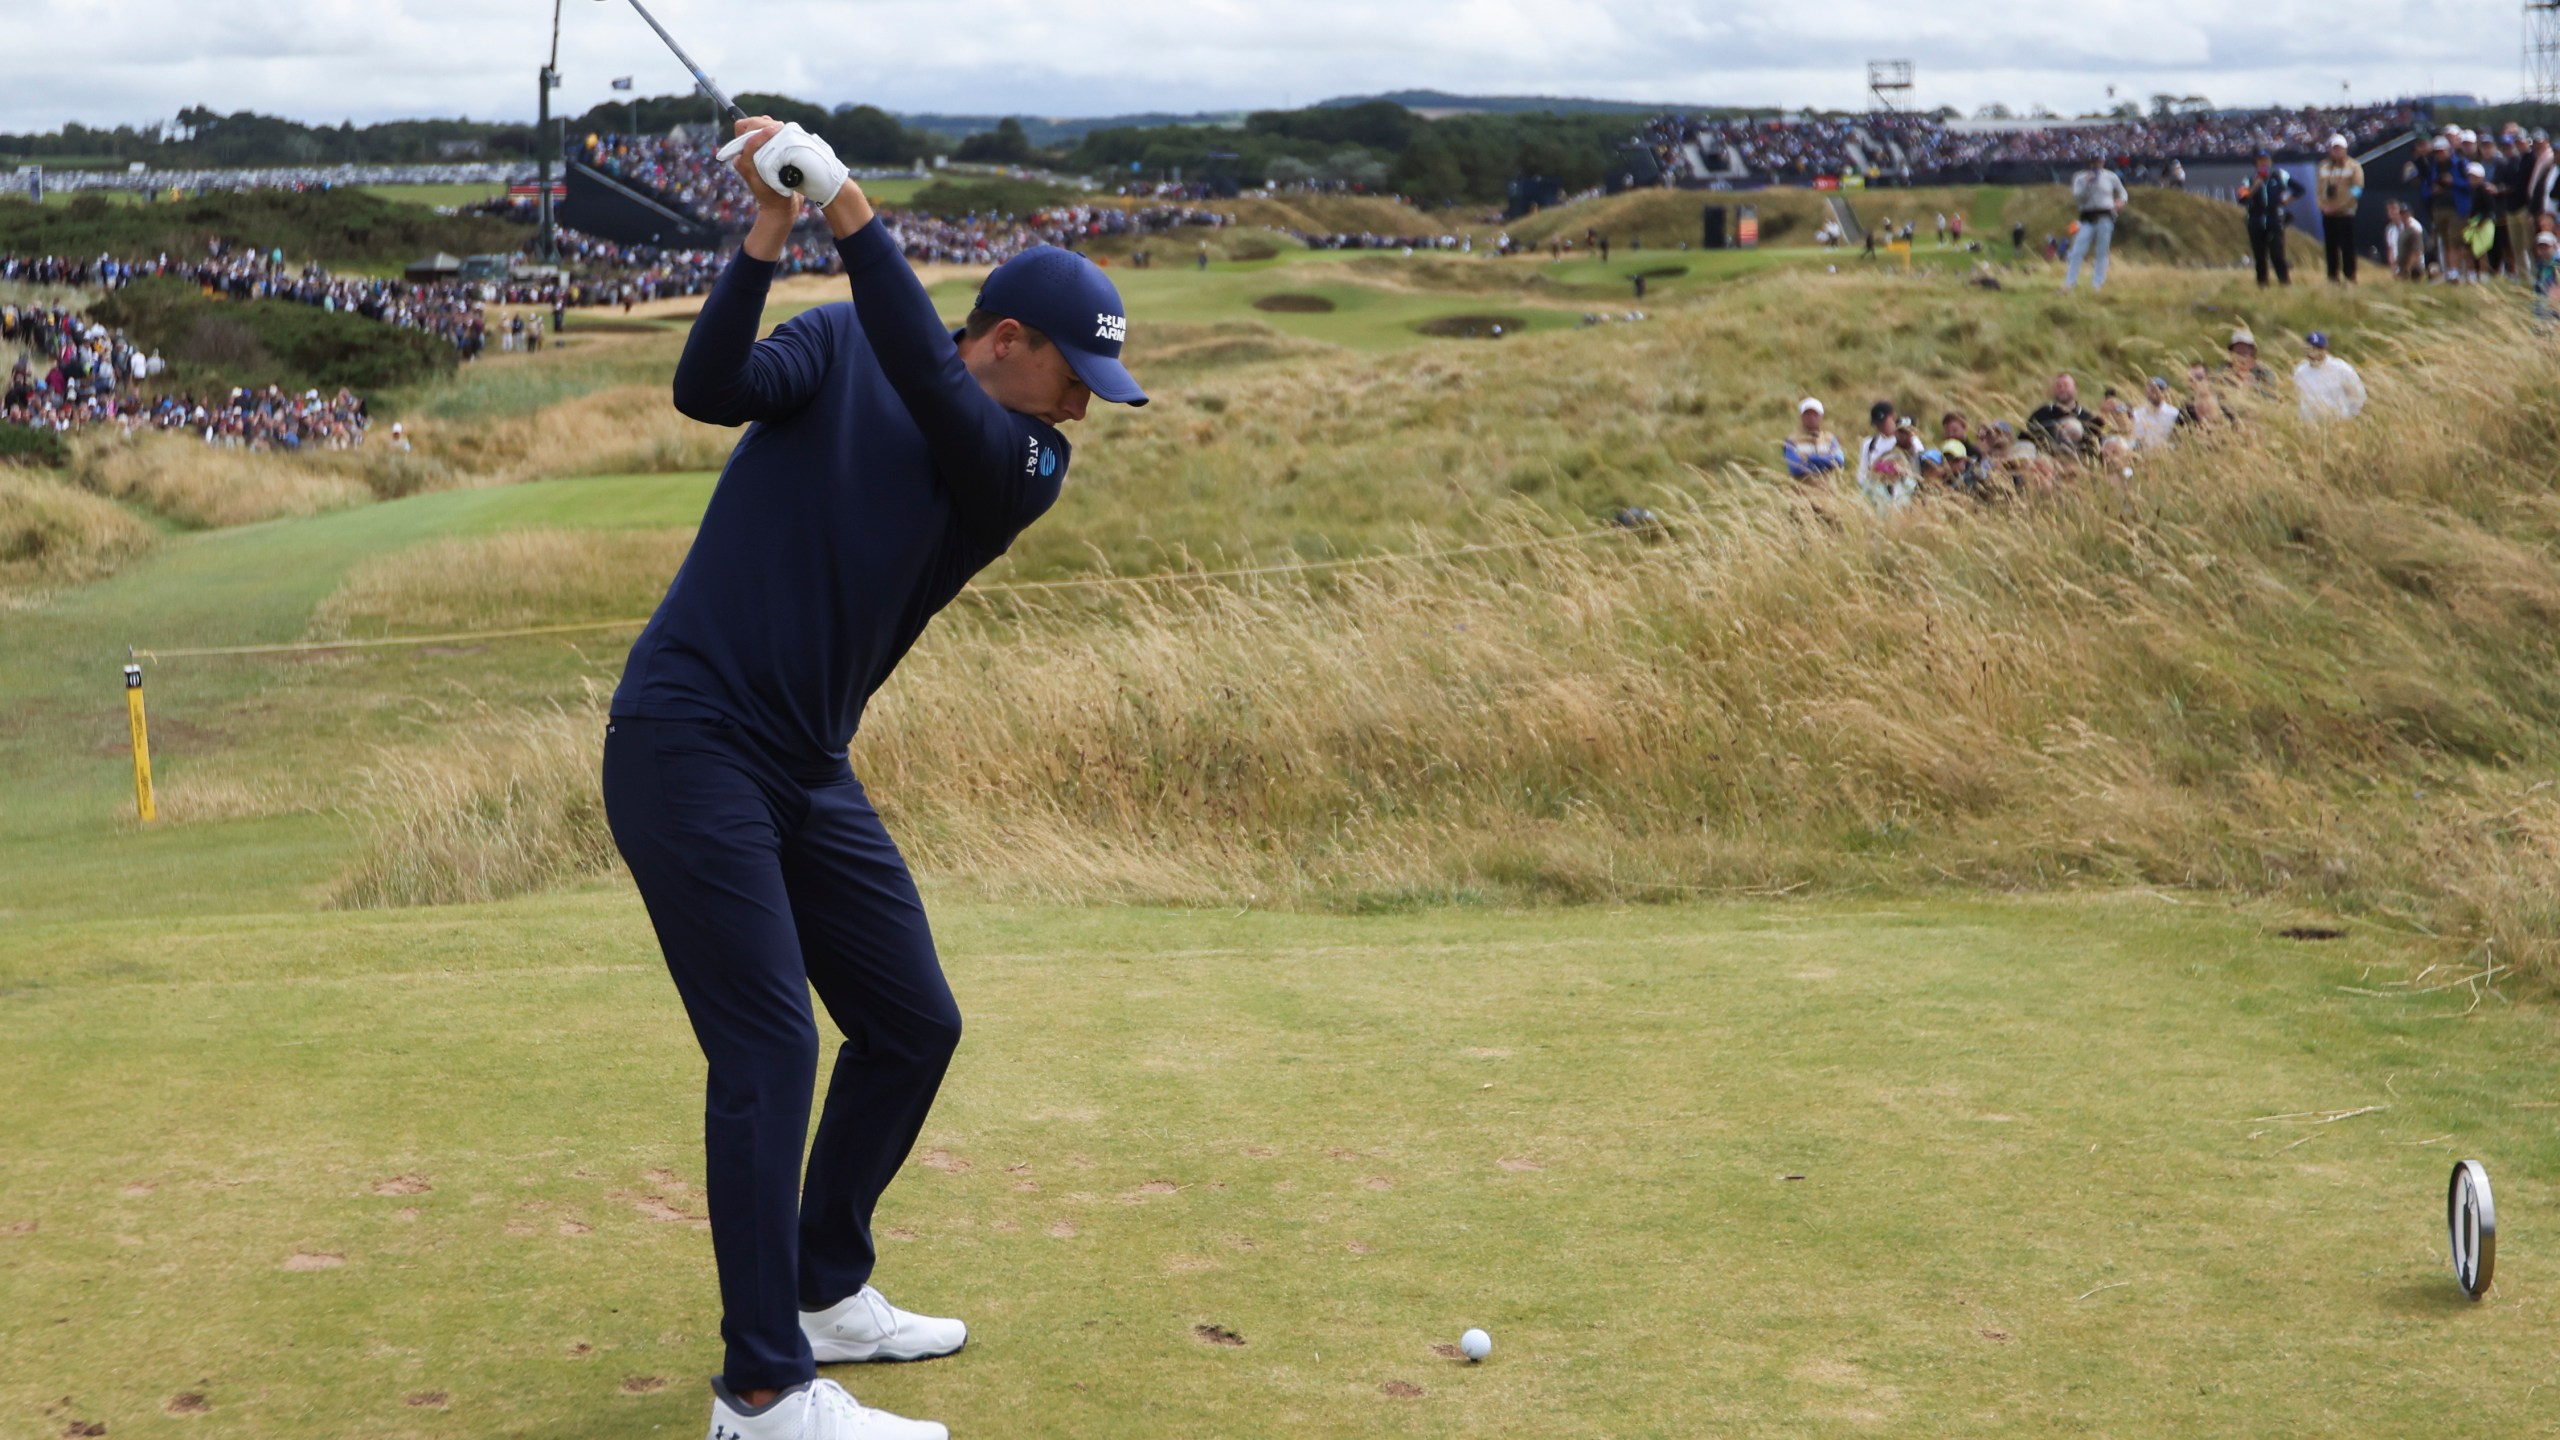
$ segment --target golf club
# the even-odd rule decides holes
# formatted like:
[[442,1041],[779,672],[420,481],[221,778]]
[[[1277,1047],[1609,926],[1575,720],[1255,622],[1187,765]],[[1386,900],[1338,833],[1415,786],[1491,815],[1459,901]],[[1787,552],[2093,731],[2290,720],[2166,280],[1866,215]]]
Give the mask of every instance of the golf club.
[[[693,76],[701,92],[733,120],[747,118],[743,110],[727,96],[699,65],[695,63],[676,41],[639,0],[629,0],[631,6],[659,37]],[[785,166],[779,175],[786,187],[796,187],[802,178],[798,166]]]

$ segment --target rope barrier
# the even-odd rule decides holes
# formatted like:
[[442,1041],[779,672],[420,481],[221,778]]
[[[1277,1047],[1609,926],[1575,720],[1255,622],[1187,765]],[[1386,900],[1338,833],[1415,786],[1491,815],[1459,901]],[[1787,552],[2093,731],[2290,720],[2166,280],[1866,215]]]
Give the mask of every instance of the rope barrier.
[[[1578,543],[1631,533],[1622,527],[1610,526],[1507,542],[1480,542],[1429,550],[1207,570],[1170,571],[1138,576],[1108,575],[970,586],[954,598],[1218,581],[1283,574],[1318,573],[1365,566],[1400,563],[1437,563],[1464,557]],[[515,628],[420,635],[159,649],[135,648],[132,655],[156,663],[171,659],[287,654],[461,643],[567,634],[646,626],[649,616]]]

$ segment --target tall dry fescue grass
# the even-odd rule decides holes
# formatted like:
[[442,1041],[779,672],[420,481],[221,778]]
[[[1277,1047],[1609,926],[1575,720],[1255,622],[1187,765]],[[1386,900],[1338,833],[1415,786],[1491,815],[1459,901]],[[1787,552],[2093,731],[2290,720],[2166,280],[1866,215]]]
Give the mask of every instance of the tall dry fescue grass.
[[313,638],[336,639],[429,631],[493,629],[648,615],[683,559],[693,533],[690,529],[580,531],[535,529],[436,541],[360,561],[316,611],[310,626]]
[[[484,419],[420,418],[415,427],[418,451],[473,484],[499,484],[554,477],[719,469],[741,432],[695,422],[672,410],[665,383],[615,386],[572,398],[531,413]],[[664,355],[671,372],[675,347]]]
[[216,528],[339,509],[373,499],[372,491],[339,455],[297,455],[210,446],[191,435],[142,433],[129,437],[105,434],[90,437],[80,446],[74,473],[81,483],[101,495],[139,505],[189,527]]
[[[1811,502],[1758,474],[1705,475],[1665,535],[1530,546],[1452,563],[1355,568],[1301,581],[970,600],[944,615],[875,704],[854,758],[920,866],[995,893],[1049,898],[1383,906],[1448,897],[1589,900],[1946,884],[2006,888],[2098,883],[2262,892],[2461,938],[2504,960],[2551,966],[2560,797],[2543,778],[2560,750],[2560,508],[2546,477],[2560,438],[2560,365],[2514,328],[2489,328],[2370,360],[2375,410],[2357,424],[2309,430],[2270,406],[2242,440],[2188,448],[2140,475],[2002,511],[1941,507],[1882,521],[1840,496]],[[592,717],[560,739],[548,715],[526,722],[541,739],[478,786],[395,783],[366,869],[411,877],[365,896],[452,899],[547,875],[527,854],[590,869],[601,846],[564,843],[569,801],[593,783]],[[530,813],[536,844],[518,839],[507,818]]]
[[460,725],[436,748],[392,753],[359,777],[357,811],[369,825],[372,839],[332,892],[334,904],[360,908],[423,903],[463,903],[501,898],[611,869],[615,861],[596,778],[602,727],[599,698],[590,696],[573,707],[475,718]]
[[152,544],[152,528],[119,505],[41,473],[0,465],[0,597],[27,596],[54,587],[73,585],[101,576]]

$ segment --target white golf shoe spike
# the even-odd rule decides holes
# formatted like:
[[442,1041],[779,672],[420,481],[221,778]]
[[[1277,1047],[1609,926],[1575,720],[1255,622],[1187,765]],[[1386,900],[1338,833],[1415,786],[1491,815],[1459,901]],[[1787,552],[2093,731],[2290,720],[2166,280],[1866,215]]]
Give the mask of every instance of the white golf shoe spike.
[[875,1289],[867,1285],[855,1295],[826,1310],[801,1313],[801,1323],[817,1363],[890,1362],[930,1359],[955,1353],[966,1345],[967,1329],[962,1321],[912,1314],[892,1305]]
[[725,1387],[716,1387],[712,1416],[706,1440],[948,1440],[948,1428],[937,1422],[912,1420],[861,1405],[835,1381],[819,1379],[787,1391],[772,1404],[753,1414],[745,1414]]

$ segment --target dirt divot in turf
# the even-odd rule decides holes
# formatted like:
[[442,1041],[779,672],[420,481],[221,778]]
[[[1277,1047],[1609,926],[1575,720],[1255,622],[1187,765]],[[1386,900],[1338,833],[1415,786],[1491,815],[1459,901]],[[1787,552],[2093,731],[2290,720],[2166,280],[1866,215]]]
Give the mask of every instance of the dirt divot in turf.
[[1514,1053],[1511,1049],[1498,1047],[1469,1047],[1464,1053],[1471,1058],[1486,1059],[1510,1059]]
[[2277,932],[2280,938],[2299,941],[2329,941],[2344,938],[2347,932],[2339,928],[2311,925],[2285,927]]
[[974,1168],[971,1162],[940,1149],[928,1149],[918,1156],[919,1163],[930,1169],[950,1174],[966,1174]]
[[1173,1254],[1162,1257],[1161,1267],[1168,1273],[1185,1274],[1210,1272],[1221,1268],[1220,1262],[1211,1257],[1194,1254]]
[[134,1182],[122,1186],[119,1191],[122,1197],[135,1199],[147,1197],[156,1192],[157,1185],[150,1182]]
[[1504,314],[1463,314],[1438,317],[1417,323],[1414,327],[1417,333],[1437,338],[1497,339],[1521,332],[1527,323],[1521,316]]
[[1007,1234],[1016,1233],[1021,1229],[1019,1223],[1009,1219],[993,1221],[989,1228],[994,1232]]
[[1366,1255],[1372,1253],[1372,1247],[1365,1242],[1355,1241],[1346,1242],[1346,1250],[1355,1255]]
[[1075,1226],[1068,1222],[1061,1220],[1052,1224],[1049,1228],[1048,1232],[1051,1237],[1059,1239],[1070,1239],[1075,1238],[1078,1232]]
[[15,1236],[31,1235],[37,1232],[39,1222],[32,1219],[11,1222],[4,1226],[0,1226],[0,1234]]
[[438,1391],[423,1391],[412,1393],[405,1397],[404,1403],[410,1408],[431,1409],[441,1410],[447,1408],[449,1402],[446,1392]]
[[402,1174],[378,1181],[371,1188],[371,1194],[378,1197],[402,1197],[430,1193],[434,1188],[430,1182],[422,1176],[414,1174]]
[[105,1422],[85,1421],[74,1419],[67,1423],[62,1433],[66,1437],[92,1437],[108,1435],[108,1427]]
[[1458,1345],[1446,1342],[1437,1342],[1430,1347],[1434,1355],[1450,1360],[1464,1360],[1463,1352]]
[[1386,1177],[1373,1175],[1365,1177],[1361,1182],[1364,1188],[1374,1191],[1388,1191],[1393,1189],[1393,1181]]
[[612,1197],[627,1201],[637,1212],[645,1217],[667,1223],[685,1224],[698,1228],[708,1228],[710,1223],[707,1216],[695,1215],[662,1195],[633,1195],[625,1194]]
[[577,1237],[593,1233],[594,1227],[578,1220],[564,1219],[557,1223],[557,1233],[564,1237]]
[[1388,1380],[1379,1386],[1380,1394],[1396,1398],[1418,1398],[1425,1394],[1423,1387],[1408,1381],[1400,1380]]
[[1259,1145],[1251,1145],[1243,1148],[1241,1153],[1248,1158],[1262,1159],[1267,1158],[1275,1158],[1279,1153],[1277,1149],[1272,1147]]
[[420,1218],[422,1212],[414,1207],[404,1207],[394,1212],[393,1218],[405,1222],[413,1222]]
[[1192,1332],[1194,1337],[1210,1345],[1224,1347],[1243,1347],[1246,1343],[1244,1337],[1230,1329],[1221,1325],[1210,1323],[1203,1323],[1194,1325]]
[[2010,1332],[2002,1330],[1985,1328],[1977,1331],[1978,1335],[1982,1338],[1997,1343],[2012,1343],[2014,1338]]
[[567,1352],[570,1358],[584,1358],[593,1353],[593,1347],[590,1343],[581,1341],[572,1345]]
[[282,1262],[282,1269],[293,1272],[307,1272],[338,1268],[347,1263],[343,1253],[295,1251]]
[[164,1405],[164,1412],[175,1417],[208,1413],[212,1408],[207,1397],[199,1392],[186,1392],[171,1397]]
[[622,1393],[634,1395],[654,1393],[665,1388],[668,1382],[663,1376],[628,1376],[621,1382],[620,1389]]
[[1500,1158],[1497,1163],[1502,1170],[1514,1172],[1539,1172],[1546,1168],[1541,1162],[1527,1157],[1516,1156]]
[[1253,308],[1266,312],[1300,314],[1331,313],[1337,308],[1333,301],[1323,296],[1299,293],[1277,293],[1256,298],[1252,303]]
[[883,1238],[899,1241],[912,1241],[918,1238],[918,1232],[911,1227],[893,1226],[884,1229],[880,1232]]
[[685,1178],[676,1172],[663,1168],[656,1168],[644,1172],[644,1178],[654,1185],[667,1189],[680,1191],[692,1188]]

